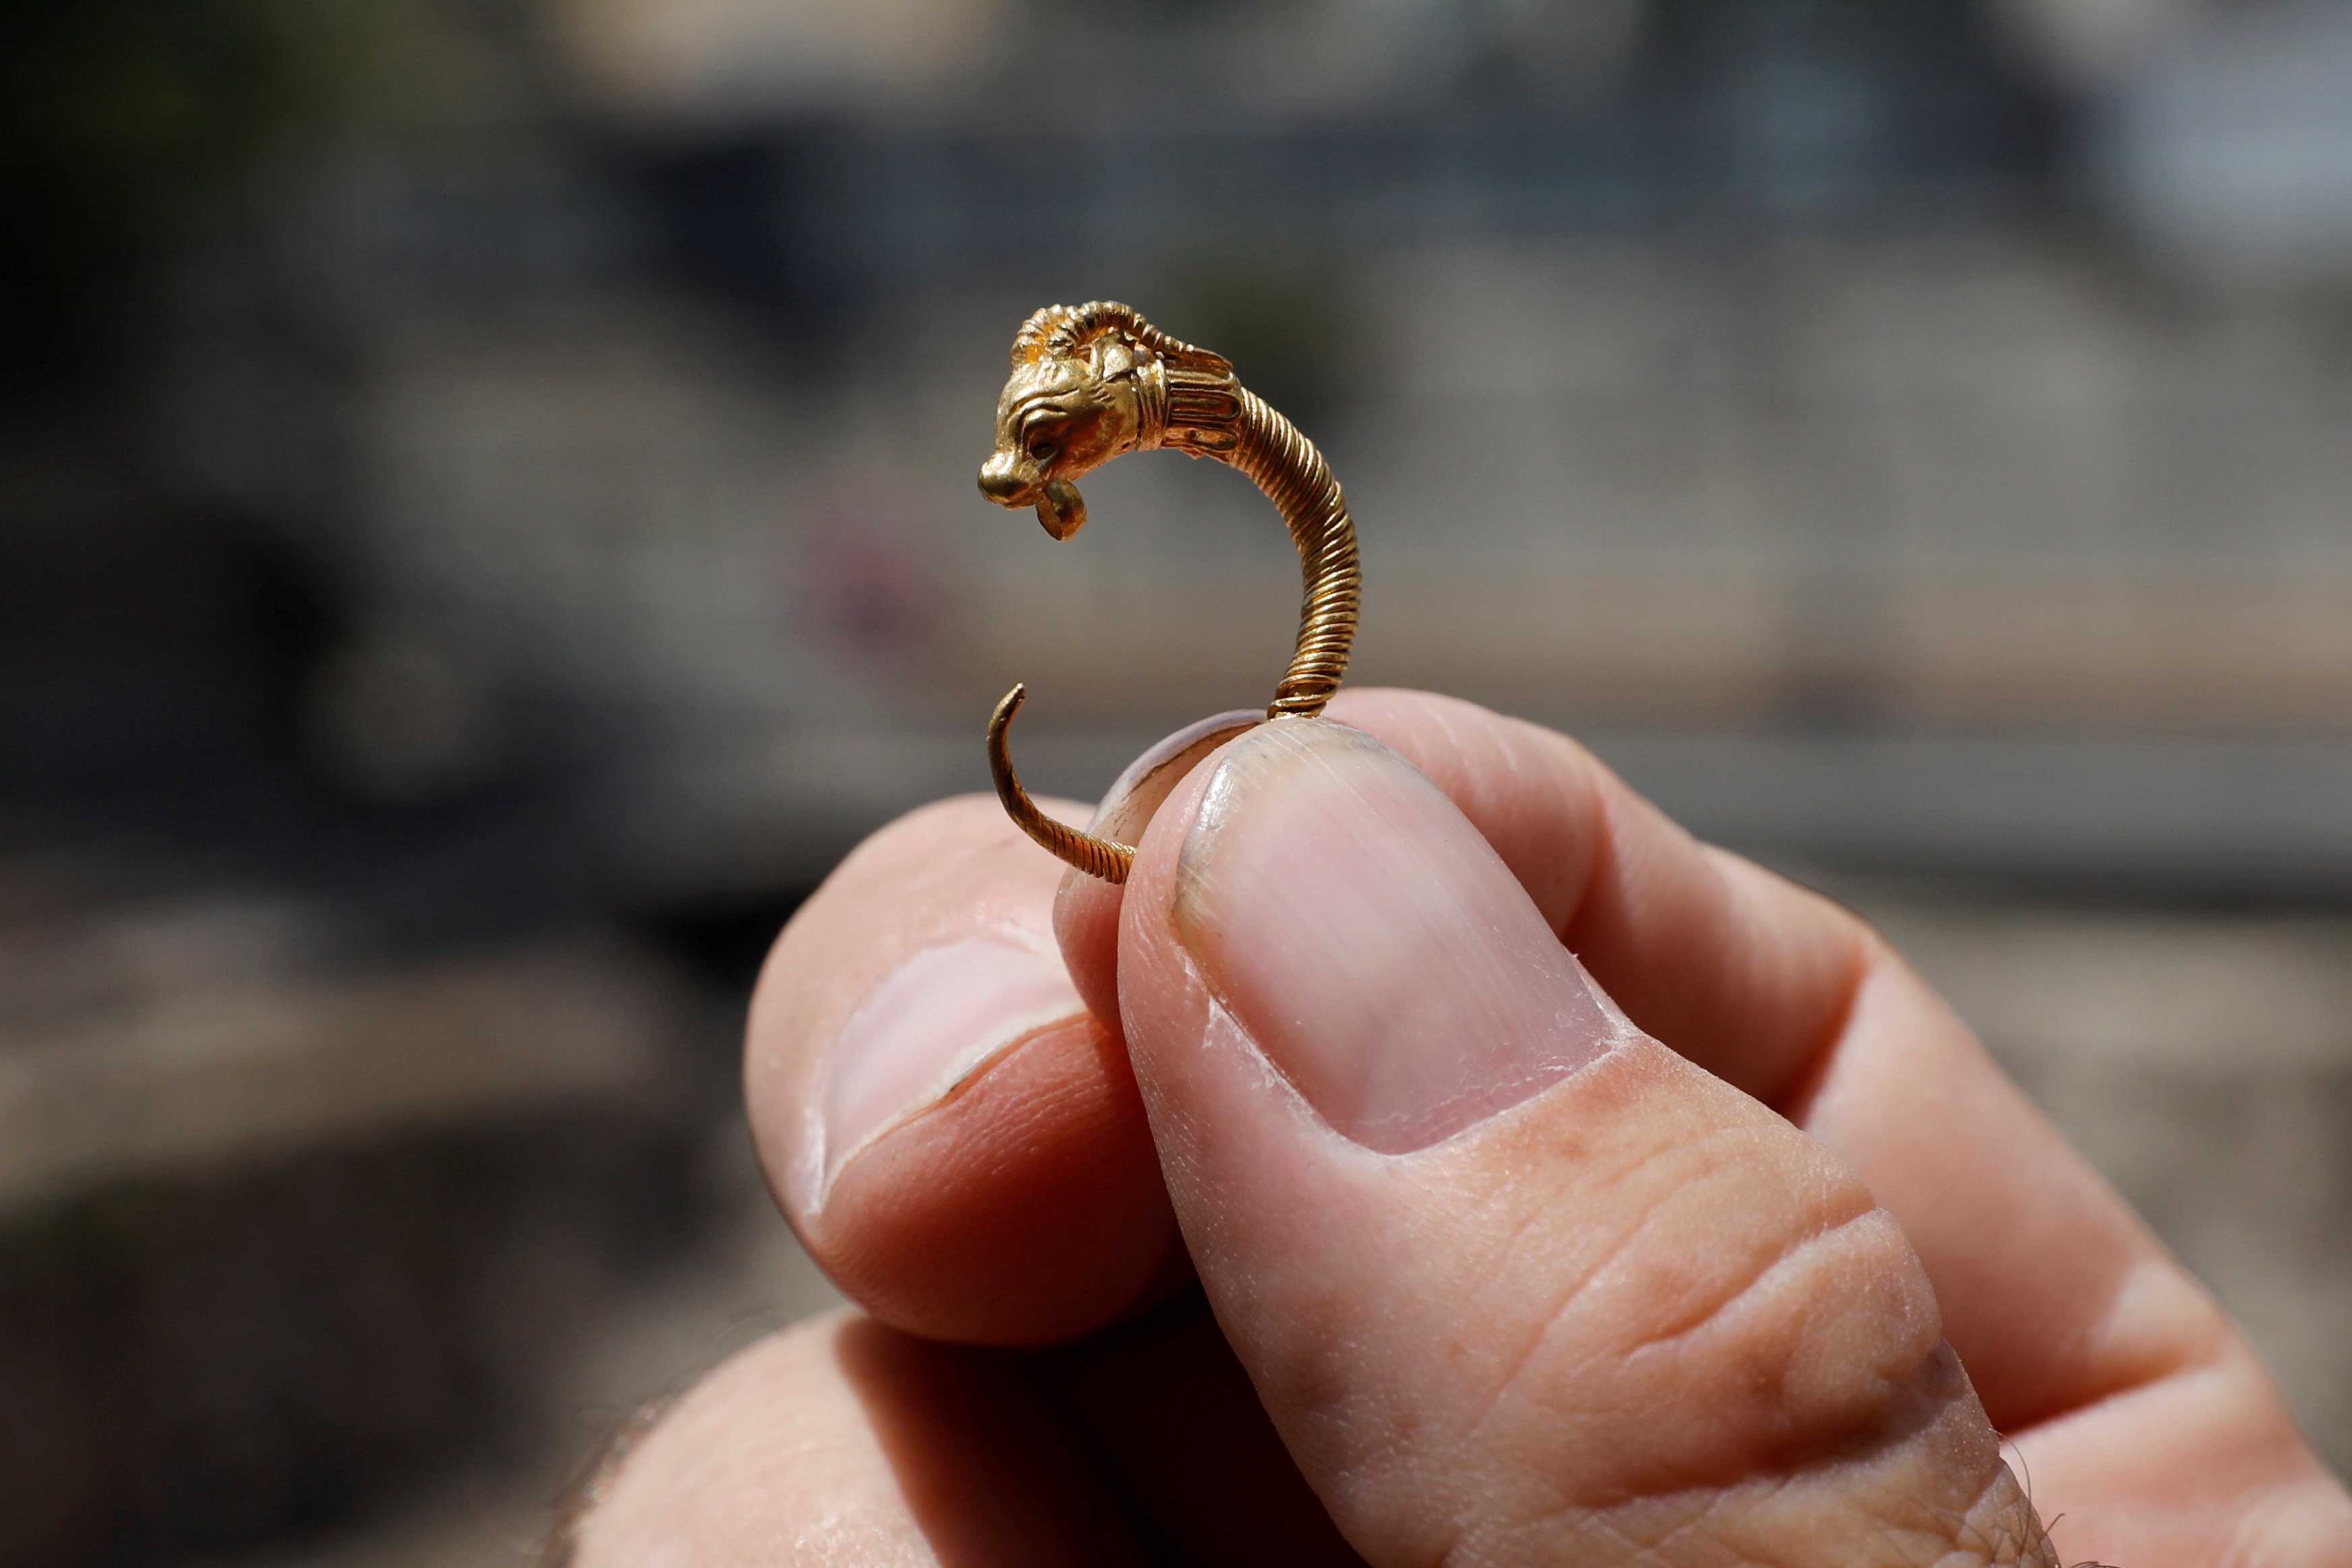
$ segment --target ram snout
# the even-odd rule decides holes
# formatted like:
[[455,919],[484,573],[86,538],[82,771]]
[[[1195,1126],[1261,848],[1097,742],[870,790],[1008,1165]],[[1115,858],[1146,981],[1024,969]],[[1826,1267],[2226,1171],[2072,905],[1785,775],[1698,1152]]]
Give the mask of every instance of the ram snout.
[[980,469],[979,487],[984,497],[999,505],[1013,509],[1035,500],[1042,476],[1039,466],[1014,447],[999,447]]

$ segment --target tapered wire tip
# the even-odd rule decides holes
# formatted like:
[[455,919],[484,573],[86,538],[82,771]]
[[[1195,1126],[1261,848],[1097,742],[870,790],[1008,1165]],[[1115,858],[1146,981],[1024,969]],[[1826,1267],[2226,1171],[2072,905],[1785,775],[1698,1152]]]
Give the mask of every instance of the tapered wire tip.
[[1013,719],[1026,699],[1025,683],[1017,683],[995,706],[987,731],[987,752],[995,790],[1007,814],[1034,840],[1065,862],[1087,874],[1118,884],[1125,880],[1135,853],[1132,847],[1080,832],[1045,816],[1028,795],[1018,777],[1009,754],[1008,731]]
[[989,731],[992,737],[1001,734],[1024,702],[1026,694],[1025,683],[1016,683],[996,705],[990,721]]
[[1025,683],[1016,683],[995,706],[987,728],[987,753],[995,787],[1002,801],[1018,821],[1023,815],[1018,806],[1027,804],[1027,797],[1013,769],[1009,753],[1008,734],[1011,722],[1026,700]]

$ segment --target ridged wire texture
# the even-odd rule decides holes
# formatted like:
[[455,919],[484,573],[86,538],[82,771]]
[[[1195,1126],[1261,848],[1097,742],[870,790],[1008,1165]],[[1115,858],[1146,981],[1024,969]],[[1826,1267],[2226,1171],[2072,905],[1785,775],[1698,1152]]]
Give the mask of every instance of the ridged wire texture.
[[988,752],[993,783],[1008,815],[1030,837],[1064,862],[1087,874],[1117,884],[1123,884],[1132,868],[1134,847],[1077,830],[1045,815],[1027,793],[1012,766],[1005,731],[1026,698],[1025,684],[1015,684],[992,712],[988,731]]
[[1304,585],[1300,626],[1291,666],[1280,683],[1267,717],[1318,716],[1336,692],[1344,676],[1360,613],[1360,570],[1355,530],[1342,491],[1318,449],[1282,415],[1244,387],[1237,388],[1242,405],[1241,442],[1228,462],[1249,477],[1274,503],[1288,527],[1301,560]]
[[[1301,619],[1293,658],[1267,710],[1268,719],[1318,716],[1343,679],[1360,613],[1360,566],[1355,529],[1341,489],[1318,449],[1289,420],[1233,378],[1225,361],[1155,329],[1131,308],[1111,301],[1094,301],[1066,313],[1049,307],[1025,323],[1013,351],[1017,366],[1029,353],[1076,353],[1103,331],[1122,331],[1169,365],[1214,369],[1236,405],[1231,446],[1194,444],[1172,429],[1167,446],[1218,458],[1245,474],[1275,505],[1288,528],[1303,565]],[[1001,799],[1012,818],[1039,845],[1084,873],[1118,884],[1127,880],[1135,853],[1134,847],[1075,829],[1043,814],[1022,785],[1010,758],[1006,731],[1025,699],[1025,686],[1015,685],[992,713],[987,737],[992,773]],[[1179,409],[1176,425],[1192,425]]]

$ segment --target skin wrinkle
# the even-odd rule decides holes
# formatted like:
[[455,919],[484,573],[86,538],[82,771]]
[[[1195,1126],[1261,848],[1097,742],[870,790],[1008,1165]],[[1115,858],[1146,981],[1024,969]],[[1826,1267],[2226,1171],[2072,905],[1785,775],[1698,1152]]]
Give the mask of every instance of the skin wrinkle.
[[[1644,1218],[1626,1227],[1579,1278],[1566,1282],[1538,1319],[1496,1386],[1480,1401],[1477,1415],[1465,1429],[1465,1436],[1479,1433],[1509,1391],[1509,1384],[1556,1331],[1560,1317],[1600,1279],[1643,1238],[1650,1216],[1645,1211]],[[1593,1190],[1602,1199],[1632,1184],[1655,1165],[1744,1129],[1709,1128],[1699,1139],[1654,1146],[1644,1151],[1641,1158],[1601,1179]],[[1552,1217],[1539,1210],[1530,1210],[1510,1239],[1516,1242],[1526,1230]],[[1496,1248],[1499,1255],[1507,1258],[1510,1248]]]
[[[1600,1178],[1591,1190],[1604,1200],[1638,1180],[1657,1164],[1737,1137],[1747,1142],[1756,1130],[1743,1127],[1707,1127],[1696,1137],[1671,1143],[1654,1145],[1643,1151],[1641,1157]],[[1630,1226],[1573,1287],[1580,1291],[1617,1262],[1625,1250],[1640,1239],[1648,1222],[1648,1215]],[[1726,1161],[1723,1165],[1710,1168],[1709,1173],[1727,1168],[1735,1162]],[[1677,1182],[1674,1192],[1679,1192],[1686,1184]],[[1530,1221],[1548,1216],[1531,1215]]]
[[[2282,1505],[2289,1504],[2298,1493],[2308,1499],[2315,1497],[2315,1478],[2306,1477],[2274,1489],[2264,1501],[2247,1510],[2232,1532],[2224,1556],[2219,1560],[2214,1568],[2271,1568],[2282,1560],[2275,1548],[2274,1537],[2282,1531],[2277,1516]],[[2305,1542],[2311,1538],[2308,1529],[2300,1533]]]
[[[1540,1525],[1559,1521],[1582,1534],[1599,1531],[1615,1540],[1625,1554],[1640,1553],[1655,1558],[1667,1545],[1694,1528],[1696,1520],[1687,1519],[1672,1521],[1664,1531],[1646,1540],[1636,1537],[1618,1514],[1585,1512],[1573,1518],[1570,1510],[1564,1509],[1555,1513],[1536,1515],[1531,1522]],[[1722,1500],[1719,1496],[1702,1500],[1699,1518],[1715,1509]]]
[[[1880,1521],[1880,1539],[1900,1554],[1901,1563],[1926,1568],[1992,1568],[2005,1564],[2020,1568],[2034,1568],[2053,1563],[2045,1531],[2034,1542],[2021,1541],[2006,1527],[1996,1541],[1979,1521],[1978,1514],[1987,1510],[2013,1517],[2014,1508],[2006,1470],[1995,1470],[1965,1510],[1925,1506],[1927,1524],[1886,1519]],[[1741,1568],[1819,1568],[1814,1557],[1759,1556],[1733,1546]],[[1662,1539],[1660,1546],[1680,1535],[1694,1533],[1734,1500],[1727,1491],[1717,1495],[1696,1518]],[[1770,1483],[1766,1495],[1791,1490],[1800,1478],[1791,1473]],[[1910,1543],[1916,1542],[1926,1555],[1913,1556]],[[2032,1555],[2038,1546],[2043,1556]]]
[[[2032,1510],[2030,1494],[2005,1467],[1995,1472],[1961,1521],[1964,1528],[1978,1538],[1979,1554],[1954,1563],[1949,1555],[1943,1561],[1953,1568],[1973,1568],[2000,1563],[2004,1553],[2021,1568],[2054,1568],[2057,1554],[2048,1531]],[[2005,1520],[2014,1518],[2016,1506],[2011,1494],[2024,1503],[2026,1520],[2035,1525],[2031,1537],[2021,1538],[2005,1522],[1998,1541],[1978,1521],[1988,1510]]]
[[[2062,1476],[2080,1465],[2080,1449],[2087,1442],[2105,1447],[2135,1442],[2127,1427],[2177,1424],[2186,1420],[2252,1429],[2269,1441],[2242,1447],[2235,1456],[2242,1500],[2223,1510],[2231,1520],[2232,1542],[2205,1559],[2215,1568],[2280,1568],[2284,1564],[2348,1563],[2347,1514],[2339,1487],[2317,1466],[2297,1462],[2281,1449],[2299,1442],[2274,1390],[2268,1385],[2249,1347],[2221,1366],[2170,1379],[2123,1397],[2141,1403],[2141,1409],[2087,1409],[2067,1418],[2088,1426],[2088,1433],[2027,1436],[2026,1442],[2052,1447]],[[2274,1521],[2261,1515],[2280,1498],[2306,1488],[2322,1510],[2313,1516],[2318,1532],[2281,1533]],[[2103,1508],[2095,1500],[2086,1510],[2095,1522]],[[2120,1553],[2110,1560],[2130,1566],[2136,1558]],[[2262,1505],[2242,1500],[2255,1495],[2266,1499]],[[2066,1447],[2078,1450],[2070,1468]],[[2194,1522],[2210,1527],[2210,1515]]]
[[1552,1517],[1620,1514],[1631,1508],[1693,1495],[1713,1499],[1710,1509],[1746,1498],[1759,1486],[1782,1490],[1802,1481],[1825,1481],[1836,1469],[1883,1461],[1931,1429],[1950,1407],[1953,1391],[1934,1392],[1928,1385],[1937,1381],[1945,1354],[1931,1354],[1915,1364],[1906,1379],[1908,1394],[1896,1401],[1894,1414],[1883,1408],[1845,1420],[1825,1434],[1811,1436],[1797,1446],[1794,1455],[1777,1460],[1733,1460],[1733,1468],[1720,1473],[1685,1470],[1665,1486],[1636,1486],[1612,1500],[1564,1500],[1557,1509],[1529,1516],[1535,1521]]
[[[1478,1403],[1460,1441],[1465,1444],[1480,1436],[1529,1363],[1550,1340],[1559,1320],[1609,1260],[1632,1243],[1630,1236],[1611,1250],[1599,1266],[1568,1285],[1547,1305],[1536,1324],[1497,1374],[1491,1388]],[[1509,1239],[1515,1241],[1541,1217],[1532,1214],[1525,1216]]]
[[1810,1261],[1810,1255],[1820,1247],[1833,1243],[1882,1211],[1868,1206],[1795,1239],[1732,1291],[1715,1299],[1687,1321],[1636,1338],[1622,1352],[1627,1361],[1664,1352],[1679,1342],[1692,1340],[1729,1314],[1752,1294],[1768,1287],[1783,1269]]
[[[1663,1501],[1687,1495],[1696,1497],[1696,1508],[1688,1517],[1672,1521],[1667,1529],[1636,1549],[1650,1562],[1663,1562],[1669,1546],[1687,1538],[1702,1538],[1722,1546],[1721,1529],[1708,1530],[1720,1514],[1736,1500],[1732,1489],[1705,1488],[1663,1495],[1654,1500]],[[1601,1516],[1595,1523],[1631,1545],[1634,1538],[1613,1514]],[[1765,1479],[1760,1484],[1766,1499],[1790,1487],[1793,1478],[1783,1476]],[[1742,1552],[1736,1560],[1743,1565],[1756,1562]],[[1738,1500],[1753,1502],[1752,1497]]]
[[[1598,1534],[1617,1544],[1609,1560],[1631,1565],[1664,1563],[1677,1542],[1698,1540],[1724,1553],[1715,1559],[1725,1568],[1819,1568],[1819,1559],[1758,1554],[1738,1542],[1745,1517],[1724,1522],[1721,1516],[1735,1507],[1750,1515],[1810,1478],[1793,1470],[1736,1487],[1697,1487],[1636,1500],[1654,1506],[1690,1498],[1696,1509],[1655,1533],[1635,1531],[1625,1509],[1590,1509],[1570,1505],[1528,1516],[1518,1534],[1536,1533],[1530,1527],[1559,1526],[1582,1538]],[[2038,1543],[2019,1542],[2005,1530],[2000,1542],[1992,1540],[1975,1517],[1987,1508],[2008,1511],[2011,1500],[2003,1494],[2006,1471],[1995,1471],[1966,1510],[1927,1507],[1927,1524],[1883,1521],[1880,1538],[1902,1553],[1902,1563],[1927,1568],[1994,1568],[2005,1548],[2017,1548],[2005,1561],[2021,1568],[2052,1561],[2045,1534]],[[1906,1542],[1915,1539],[1928,1555],[1913,1556]],[[1906,1431],[1887,1445],[1890,1451],[1915,1434]],[[2026,1549],[2039,1543],[2045,1556],[2035,1560]],[[1484,1557],[1466,1560],[1462,1568],[1488,1562]]]
[[[1588,1511],[1573,1518],[1567,1510],[1555,1514],[1536,1516],[1533,1521],[1538,1525],[1559,1521],[1580,1536],[1599,1532],[1619,1542],[1618,1560],[1628,1562],[1655,1561],[1667,1543],[1692,1528],[1694,1521],[1686,1520],[1675,1523],[1654,1542],[1643,1542],[1633,1535],[1616,1516]],[[1702,1506],[1702,1514],[1721,1503],[1720,1498],[1707,1500]]]
[[[2011,1435],[2021,1438],[2110,1403],[2143,1392],[2158,1391],[2169,1384],[2222,1369],[2223,1354],[2217,1352],[2203,1360],[2189,1356],[2143,1377],[2124,1376],[2115,1387],[2102,1390],[2095,1384],[2093,1393],[2057,1413],[2017,1425]],[[2085,1329],[2073,1336],[2078,1343],[2093,1343],[2094,1336]],[[2108,1305],[2110,1318],[2119,1303],[2123,1291],[2120,1288],[2111,1297]],[[2086,1352],[2084,1359],[2097,1359]]]
[[[2097,1390],[2054,1415],[2018,1423],[2014,1436],[2022,1436],[2132,1394],[2158,1389],[2168,1383],[2226,1370],[2236,1344],[2226,1320],[2217,1312],[2200,1313],[2200,1331],[2158,1353],[2146,1376],[2124,1375],[2112,1389]],[[2091,1359],[2099,1342],[2108,1340],[2116,1321],[2128,1306],[2126,1299],[2147,1269],[2164,1268],[2164,1283],[2173,1283],[2168,1261],[2160,1258],[2141,1260],[2117,1277],[2098,1321],[2081,1324],[2074,1337]]]
[[[1903,966],[1900,957],[1873,932],[1849,921],[1857,935],[1854,961],[1838,992],[1837,1005],[1828,1013],[1820,1045],[1809,1048],[1788,1076],[1784,1093],[1789,1119],[1804,1128],[1812,1105],[1853,1040],[1863,995],[1873,982]],[[2158,1356],[2149,1367],[2116,1369],[2111,1382],[2094,1380],[2086,1393],[2048,1413],[2012,1424],[2011,1434],[2028,1433],[2107,1401],[2163,1382],[2202,1364],[2186,1346]],[[2111,1286],[2106,1310],[2098,1320],[2076,1325],[2071,1335],[2077,1359],[2098,1364],[2097,1344],[2105,1336],[2131,1286],[2133,1271],[2127,1270]],[[2218,1356],[2227,1350],[2227,1335],[2216,1323],[2201,1337],[2207,1356]]]
[[[1647,1218],[1628,1230],[1601,1258],[1560,1293],[1480,1405],[1476,1415],[1453,1446],[1471,1449],[1534,1357],[1554,1336],[1572,1303],[1630,1249],[1642,1241],[1651,1221]],[[1811,1230],[1783,1249],[1708,1308],[1700,1320],[1678,1328],[1674,1337],[1689,1337],[1765,1286],[1790,1261],[1880,1211],[1867,1204],[1839,1219]],[[1691,1181],[1723,1176],[1753,1153],[1755,1128],[1709,1128],[1701,1138],[1647,1152],[1645,1156],[1611,1179],[1612,1188],[1638,1179],[1640,1173],[1671,1155],[1685,1155],[1712,1143],[1738,1143],[1736,1156],[1713,1164]],[[1727,1491],[1757,1479],[1758,1471],[1749,1466],[1729,1482],[1705,1477],[1677,1481],[1670,1496],[1690,1491],[1696,1485],[1714,1485]],[[1882,1413],[1864,1422],[1874,1444],[1898,1445],[1906,1434],[1900,1427],[1890,1430]],[[1834,1437],[1809,1441],[1804,1447],[1813,1453],[1850,1446]],[[1589,1501],[1564,1505],[1561,1513],[1589,1513],[1601,1505]],[[1624,1353],[1628,1361],[1661,1341],[1645,1337]],[[1507,1240],[1491,1249],[1499,1257],[1510,1254]],[[1934,1365],[1923,1363],[1914,1376],[1931,1375]],[[1677,1182],[1669,1198],[1687,1189],[1689,1182]],[[1933,1415],[1901,1426],[1915,1430]],[[1812,1461],[1794,1461],[1797,1473]],[[1541,1216],[1531,1214],[1523,1224],[1534,1224]]]
[[[1701,1495],[1696,1511],[1691,1517],[1674,1522],[1647,1547],[1652,1555],[1662,1556],[1670,1546],[1684,1538],[1697,1536],[1709,1526],[1730,1502],[1730,1495],[1727,1491],[1718,1490]],[[1785,1477],[1772,1484],[1772,1490],[1785,1489],[1788,1483]],[[1622,1530],[1615,1531],[1622,1536]]]

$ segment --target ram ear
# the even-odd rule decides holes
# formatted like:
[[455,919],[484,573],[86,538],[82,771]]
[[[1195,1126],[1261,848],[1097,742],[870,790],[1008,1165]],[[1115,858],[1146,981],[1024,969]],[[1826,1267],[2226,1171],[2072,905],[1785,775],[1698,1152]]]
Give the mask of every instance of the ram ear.
[[1165,356],[1184,368],[1212,375],[1229,375],[1234,373],[1231,363],[1222,355],[1171,340],[1171,352],[1167,352]]

